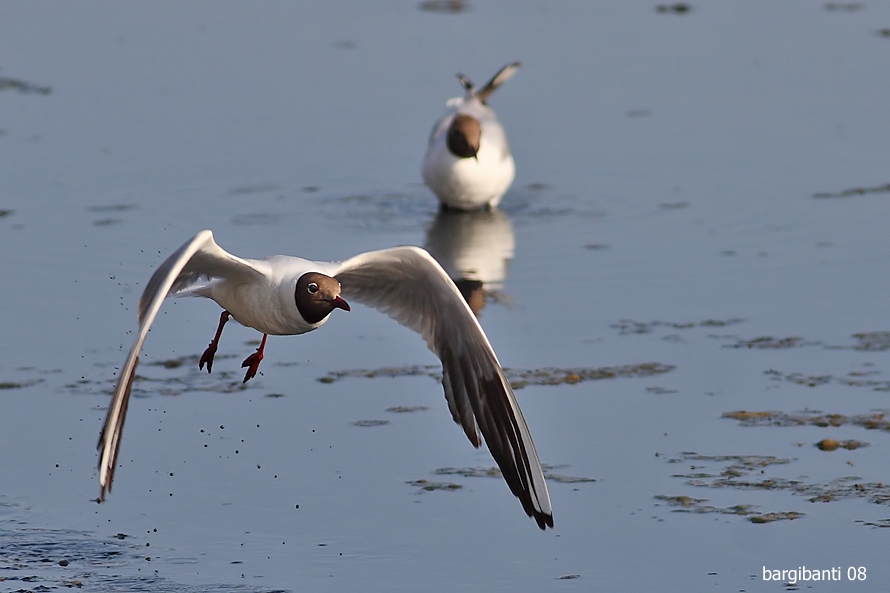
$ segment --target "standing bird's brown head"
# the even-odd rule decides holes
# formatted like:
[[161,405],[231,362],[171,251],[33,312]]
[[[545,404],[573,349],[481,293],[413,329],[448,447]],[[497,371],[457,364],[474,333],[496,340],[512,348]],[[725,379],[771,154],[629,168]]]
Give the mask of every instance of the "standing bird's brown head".
[[300,314],[306,322],[313,324],[322,322],[336,307],[350,312],[350,306],[340,295],[341,290],[340,283],[335,279],[327,275],[315,272],[309,272],[301,276],[297,282],[295,292],[295,303]]
[[453,120],[448,130],[447,141],[447,147],[451,153],[460,158],[476,158],[480,147],[481,133],[481,127],[478,120],[466,114],[457,114]]

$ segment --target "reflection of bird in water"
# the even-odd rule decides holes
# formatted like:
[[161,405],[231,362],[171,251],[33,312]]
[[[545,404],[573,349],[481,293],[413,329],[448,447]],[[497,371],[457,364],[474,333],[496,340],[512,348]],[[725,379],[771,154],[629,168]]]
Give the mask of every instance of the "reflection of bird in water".
[[508,216],[500,210],[487,210],[471,212],[441,210],[428,228],[425,247],[454,281],[473,311],[478,315],[488,300],[502,301],[506,300],[501,292],[507,276],[508,265],[514,254],[515,242],[512,224]]
[[462,210],[471,210],[496,207],[514,179],[515,167],[505,132],[493,110],[486,103],[492,92],[515,74],[521,64],[517,62],[504,66],[484,87],[476,88],[463,74],[458,76],[466,92],[465,97],[453,98],[446,103],[447,111],[436,123],[429,138],[427,150],[421,168],[423,180],[437,196],[444,207]]

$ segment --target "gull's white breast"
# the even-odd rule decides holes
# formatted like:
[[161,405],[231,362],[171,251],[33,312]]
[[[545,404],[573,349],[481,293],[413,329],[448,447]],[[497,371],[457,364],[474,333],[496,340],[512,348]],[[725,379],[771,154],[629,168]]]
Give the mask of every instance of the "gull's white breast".
[[193,290],[194,294],[210,298],[232,314],[235,320],[240,324],[270,335],[297,335],[311,331],[323,325],[328,318],[314,324],[307,323],[297,309],[295,297],[296,282],[303,274],[311,271],[324,272],[324,265],[297,257],[277,255],[264,260],[244,260],[263,273],[264,282],[242,282],[226,278],[215,279],[203,287]]

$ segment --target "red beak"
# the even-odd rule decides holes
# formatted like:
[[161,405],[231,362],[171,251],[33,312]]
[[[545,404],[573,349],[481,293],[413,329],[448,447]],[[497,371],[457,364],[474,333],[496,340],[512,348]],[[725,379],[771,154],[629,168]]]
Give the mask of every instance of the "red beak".
[[343,299],[339,296],[335,297],[335,298],[328,301],[332,306],[336,308],[340,308],[346,311],[351,311],[349,304]]

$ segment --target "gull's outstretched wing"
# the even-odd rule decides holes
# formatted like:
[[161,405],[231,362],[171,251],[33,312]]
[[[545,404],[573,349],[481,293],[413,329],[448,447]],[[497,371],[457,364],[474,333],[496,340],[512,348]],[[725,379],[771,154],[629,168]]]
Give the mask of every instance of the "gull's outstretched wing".
[[443,384],[447,401],[454,420],[462,426],[470,441],[477,447],[481,446],[480,431],[511,490],[520,500],[526,513],[535,519],[539,527],[553,526],[552,509],[544,476],[532,438],[510,385],[483,330],[453,282],[437,262],[424,250],[414,247],[399,247],[359,255],[332,267],[328,272],[341,283],[343,296],[373,307],[421,334],[430,349],[439,356],[443,366]]
[[111,488],[131,389],[141,348],[149,330],[164,300],[168,295],[185,290],[202,278],[232,278],[243,277],[247,280],[256,277],[262,277],[262,273],[245,261],[226,252],[215,243],[211,231],[204,229],[183,245],[158,267],[150,279],[140,299],[138,309],[139,331],[120,373],[97,447],[100,453],[99,468],[101,492],[98,500],[102,501]]

